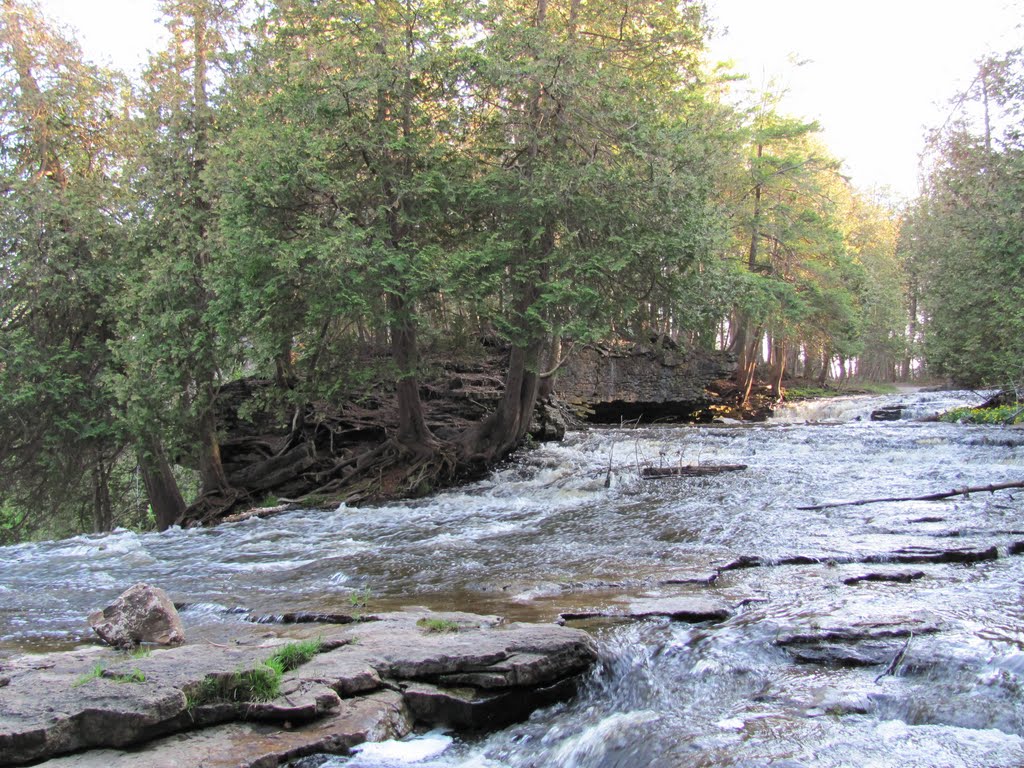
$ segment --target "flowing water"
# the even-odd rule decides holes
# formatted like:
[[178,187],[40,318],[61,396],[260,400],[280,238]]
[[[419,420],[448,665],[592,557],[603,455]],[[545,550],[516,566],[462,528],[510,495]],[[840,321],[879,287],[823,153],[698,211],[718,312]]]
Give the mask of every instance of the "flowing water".
[[[592,622],[603,658],[577,698],[488,737],[463,738],[435,733],[327,763],[336,766],[562,766],[572,768],[648,766],[1024,766],[1024,556],[1011,554],[1024,539],[1024,492],[977,494],[936,502],[904,502],[799,510],[825,501],[913,495],[1024,479],[1024,429],[920,422],[915,418],[982,399],[976,393],[945,393],[845,398],[794,405],[763,425],[665,426],[590,430],[529,452],[481,483],[425,500],[379,507],[297,512],[210,529],[93,536],[0,548],[0,651],[65,647],[88,639],[83,616],[138,580],[162,586],[180,603],[188,632],[224,637],[249,616],[298,611],[382,610],[408,605],[497,613],[513,619],[552,620],[562,611],[598,608],[622,596],[714,595],[734,608],[734,617],[715,626],[653,620],[636,623]],[[887,676],[885,664],[852,665],[830,657],[813,663],[779,640],[787,635],[908,623],[923,630],[909,639],[875,635],[863,643],[869,654],[904,658]],[[970,564],[866,565],[896,552],[995,547],[1000,558]],[[640,480],[636,467],[643,464],[747,464],[747,470],[702,478]],[[910,583],[864,582],[847,586],[845,579],[888,568],[925,574]],[[872,409],[904,404],[901,421],[871,422]],[[758,558],[762,567],[716,571],[739,557]]]

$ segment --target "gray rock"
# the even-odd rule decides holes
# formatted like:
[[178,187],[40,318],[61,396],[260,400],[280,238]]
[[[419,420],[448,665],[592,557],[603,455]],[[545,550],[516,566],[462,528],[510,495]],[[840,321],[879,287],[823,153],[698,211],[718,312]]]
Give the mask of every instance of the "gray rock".
[[883,563],[887,562],[909,564],[934,563],[968,563],[992,560],[998,559],[998,549],[994,546],[983,549],[965,547],[959,548],[938,548],[913,546],[900,549],[890,554],[870,556],[863,560],[867,563]]
[[532,415],[528,433],[533,439],[539,442],[557,442],[563,439],[568,428],[567,420],[555,403],[549,400],[538,401]]
[[656,617],[665,617],[677,621],[696,623],[707,621],[719,622],[728,619],[731,615],[730,609],[721,601],[712,598],[683,596],[660,598],[637,598],[595,610],[560,613],[560,621],[569,621],[596,618],[616,618],[637,620]]
[[901,405],[896,405],[877,409],[871,412],[870,417],[870,421],[899,421],[902,417],[903,409],[907,406]]
[[457,688],[441,687],[423,683],[413,683],[402,686],[405,700],[416,720],[460,729],[479,730],[501,728],[526,719],[535,709],[563,701],[577,693],[579,681],[579,676],[560,681],[551,686],[532,690],[514,689],[497,692],[479,690],[472,687]]
[[381,688],[383,684],[377,671],[358,653],[354,654],[350,648],[343,647],[331,652],[320,654],[297,673],[304,680],[321,683],[329,686],[342,697],[349,697],[373,691]]
[[128,752],[105,749],[50,760],[45,764],[49,768],[167,768],[171,766],[213,768],[275,768],[297,758],[314,753],[345,754],[360,743],[404,737],[412,730],[412,720],[400,693],[383,691],[371,695],[344,701],[328,717],[298,728],[284,729],[257,723],[234,723],[173,735],[149,744],[145,750]]
[[577,348],[559,372],[555,388],[558,397],[573,406],[584,406],[598,411],[597,418],[602,421],[619,422],[618,414],[634,419],[637,411],[643,412],[645,422],[661,413],[678,416],[684,416],[709,405],[708,386],[718,379],[726,378],[735,366],[735,360],[726,353],[705,352],[697,349],[681,349],[661,339],[651,344],[642,343],[627,347],[604,349],[589,346]]
[[842,579],[845,585],[853,585],[863,582],[883,582],[906,583],[922,578],[926,575],[921,571],[874,571],[866,573],[860,574]]
[[833,616],[808,617],[805,624],[777,634],[775,640],[776,645],[783,646],[837,643],[858,643],[931,634],[941,631],[942,625],[927,615],[916,614],[868,617],[850,617],[849,621],[843,621],[843,616],[838,612]]
[[664,586],[691,584],[710,586],[719,578],[720,574],[717,570],[707,571],[679,572],[669,575],[661,579],[658,584]]
[[[353,654],[359,654],[384,677],[399,680],[443,681],[455,685],[472,684],[487,688],[544,686],[577,674],[589,668],[597,658],[596,646],[590,636],[583,631],[550,625],[509,624],[491,629],[471,627],[452,633],[431,633],[416,625],[425,614],[393,614],[395,618],[363,626],[353,632],[358,634],[359,642],[348,647]],[[431,614],[448,621],[461,614]]]
[[142,643],[149,643],[172,646],[185,642],[185,632],[175,607],[164,590],[139,583],[124,592],[109,606],[89,616],[89,624],[101,639],[109,645],[122,648],[134,647]]
[[732,614],[725,604],[715,599],[702,597],[673,597],[671,598],[652,598],[633,600],[628,607],[629,615],[634,618],[643,618],[664,616],[674,620],[695,623],[707,621],[725,621]]
[[[417,611],[381,615],[375,623],[292,627],[256,646],[226,646],[207,643],[156,650],[139,659],[104,648],[6,659],[0,670],[9,683],[0,688],[0,765],[19,765],[81,750],[102,748],[108,751],[69,758],[65,765],[99,766],[234,765],[268,766],[315,751],[337,751],[357,743],[345,712],[360,711],[361,701],[392,701],[403,686],[422,684],[443,693],[426,695],[426,688],[411,688],[407,698],[415,704],[413,713],[387,705],[389,724],[414,718],[480,728],[522,717],[575,691],[575,679],[592,665],[598,656],[592,639],[583,631],[550,625],[500,624],[497,617]],[[270,701],[250,701],[244,673],[261,668],[276,646],[302,636],[322,637],[326,650],[282,678],[278,697]],[[150,746],[128,758],[108,750],[133,747],[155,740],[180,746],[183,758],[168,760],[170,746]],[[425,617],[449,621],[455,632],[431,632]],[[165,737],[200,726],[205,735]],[[383,717],[381,707],[366,705],[375,721]],[[215,757],[194,760],[187,756],[206,753]],[[252,741],[254,751],[240,745]]]

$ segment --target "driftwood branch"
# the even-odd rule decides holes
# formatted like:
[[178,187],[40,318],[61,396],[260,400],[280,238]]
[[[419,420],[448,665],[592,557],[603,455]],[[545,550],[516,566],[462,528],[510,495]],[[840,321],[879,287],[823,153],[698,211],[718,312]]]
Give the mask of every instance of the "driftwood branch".
[[724,465],[693,465],[669,467],[655,467],[649,466],[641,468],[641,477],[660,479],[672,477],[689,477],[715,475],[726,472],[744,470],[748,466],[741,464],[728,464]]
[[888,497],[839,502],[824,503],[817,505],[796,507],[797,509],[814,511],[829,508],[847,506],[859,506],[879,503],[911,501],[935,501],[957,496],[964,496],[974,493],[992,492],[1009,489],[1024,488],[1024,481],[1018,481],[982,486],[966,487],[962,489],[917,496]]

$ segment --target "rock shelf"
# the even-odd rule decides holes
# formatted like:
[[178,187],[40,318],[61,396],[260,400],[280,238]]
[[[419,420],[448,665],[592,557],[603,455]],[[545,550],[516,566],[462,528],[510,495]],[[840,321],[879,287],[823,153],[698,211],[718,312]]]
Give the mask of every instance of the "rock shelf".
[[[578,678],[598,659],[595,646],[587,632],[554,625],[501,623],[501,619],[470,614],[405,611],[378,615],[373,622],[338,625],[323,624],[273,631],[253,645],[188,644],[135,657],[111,650],[95,648],[42,655],[26,655],[0,662],[0,674],[8,682],[0,688],[0,765],[26,765],[48,760],[46,765],[106,768],[182,765],[269,767],[313,752],[344,753],[360,742],[405,736],[416,722],[475,729],[499,727],[527,716],[533,709],[573,695]],[[254,695],[249,676],[262,670],[270,654],[295,639],[319,638],[321,652],[280,679],[276,695],[265,701]]]

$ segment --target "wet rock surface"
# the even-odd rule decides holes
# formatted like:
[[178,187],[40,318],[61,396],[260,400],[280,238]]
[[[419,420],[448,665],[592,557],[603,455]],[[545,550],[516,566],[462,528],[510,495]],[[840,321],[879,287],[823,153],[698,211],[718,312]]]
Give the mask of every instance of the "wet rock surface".
[[843,583],[850,586],[864,582],[888,582],[905,584],[925,577],[924,571],[873,571],[844,578]]
[[564,611],[559,618],[561,623],[596,618],[605,618],[638,620],[659,617],[690,623],[713,622],[720,622],[729,618],[733,613],[723,601],[714,598],[699,596],[677,596],[675,597],[639,597],[635,598],[623,597],[605,607],[588,610]]
[[895,405],[877,409],[871,412],[870,417],[870,421],[899,421],[902,417],[906,405]]
[[[326,625],[302,628],[298,635],[265,637],[256,645],[221,646],[207,643],[157,651],[136,658],[97,649],[15,658],[2,662],[3,674],[11,681],[0,690],[0,765],[17,765],[83,750],[138,747],[153,740],[202,726],[201,735],[184,735],[143,750],[136,765],[161,765],[160,750],[195,750],[207,755],[201,765],[277,765],[279,760],[319,751],[336,752],[360,741],[359,734],[401,734],[413,720],[472,728],[494,727],[528,715],[533,709],[573,694],[576,679],[598,658],[593,640],[583,631],[550,625],[502,624],[499,618],[460,613],[407,612],[378,615],[377,621],[346,626]],[[251,671],[264,671],[267,658],[295,637],[318,637],[326,650],[282,677],[278,694],[265,702],[246,692]],[[68,758],[67,765],[120,765],[122,758],[105,753]],[[239,744],[248,740],[254,747],[239,751]],[[367,700],[353,710],[352,701]]]

